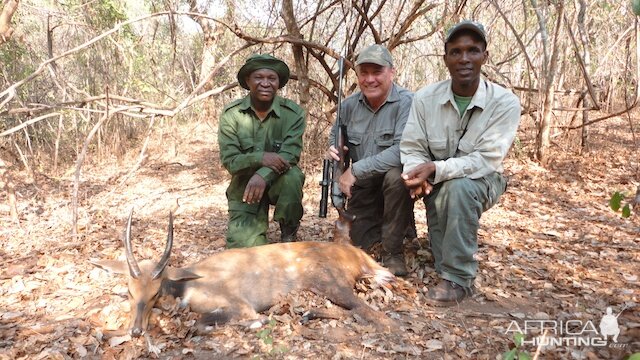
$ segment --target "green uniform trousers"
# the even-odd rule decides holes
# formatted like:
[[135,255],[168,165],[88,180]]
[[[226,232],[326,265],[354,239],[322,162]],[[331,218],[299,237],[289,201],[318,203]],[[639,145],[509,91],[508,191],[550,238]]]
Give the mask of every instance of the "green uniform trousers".
[[434,257],[436,272],[443,278],[465,287],[471,287],[476,276],[478,265],[474,255],[478,250],[477,236],[481,214],[493,206],[506,189],[506,179],[499,173],[495,172],[479,179],[459,178],[450,180],[434,185],[432,192],[424,198],[426,209],[431,250]]
[[302,199],[303,195],[302,190],[305,178],[299,167],[293,166],[285,173],[279,176],[272,184],[268,186],[260,203],[249,205],[233,199],[229,199],[229,221],[226,239],[226,248],[250,247],[267,244],[268,240],[266,235],[268,228],[269,205],[275,205],[274,220],[289,225],[294,225],[298,224],[303,214]]

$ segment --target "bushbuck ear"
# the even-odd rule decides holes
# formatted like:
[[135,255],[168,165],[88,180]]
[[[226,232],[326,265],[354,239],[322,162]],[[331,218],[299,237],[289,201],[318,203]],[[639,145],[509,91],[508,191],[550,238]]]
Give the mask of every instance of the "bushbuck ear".
[[97,260],[93,261],[90,261],[91,264],[104,270],[119,274],[129,274],[129,269],[127,263],[123,261],[111,260]]
[[187,281],[197,279],[202,277],[190,271],[183,269],[179,268],[165,267],[166,278],[175,281]]

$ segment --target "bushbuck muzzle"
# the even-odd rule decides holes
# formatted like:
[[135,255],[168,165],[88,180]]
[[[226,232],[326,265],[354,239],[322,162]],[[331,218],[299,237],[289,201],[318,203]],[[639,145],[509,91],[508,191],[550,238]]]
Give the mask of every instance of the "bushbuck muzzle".
[[269,309],[280,299],[292,291],[308,290],[325,297],[382,331],[398,328],[395,322],[382,313],[371,308],[352,291],[356,281],[365,277],[373,278],[373,282],[381,285],[395,280],[394,276],[363,251],[351,245],[325,242],[305,242],[279,243],[249,248],[224,250],[188,267],[178,268],[167,266],[173,243],[173,217],[170,213],[166,248],[159,262],[145,260],[138,263],[133,255],[131,243],[132,212],[128,219],[124,240],[126,262],[107,260],[93,262],[95,266],[129,276],[128,286],[131,309],[130,330],[131,336],[141,336],[147,328],[151,310],[159,296],[170,295],[181,298],[182,305],[189,305],[193,311],[203,314],[198,324],[201,328],[206,326],[240,320],[256,320],[261,318],[259,312]]

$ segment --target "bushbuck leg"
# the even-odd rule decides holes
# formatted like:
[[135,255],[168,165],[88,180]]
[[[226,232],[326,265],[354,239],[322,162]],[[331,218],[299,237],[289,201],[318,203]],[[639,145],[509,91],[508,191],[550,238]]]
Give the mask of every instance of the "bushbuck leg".
[[310,290],[321,296],[325,296],[335,304],[347,310],[351,313],[357,315],[372,325],[377,329],[381,331],[390,331],[398,328],[398,325],[384,314],[374,310],[370,307],[361,299],[356,296],[353,292],[353,288],[354,284],[351,284],[346,281],[338,281],[334,283],[322,282]]

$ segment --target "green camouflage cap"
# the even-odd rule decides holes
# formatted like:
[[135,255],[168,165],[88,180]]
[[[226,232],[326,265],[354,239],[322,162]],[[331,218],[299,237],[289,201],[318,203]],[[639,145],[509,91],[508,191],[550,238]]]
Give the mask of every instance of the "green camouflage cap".
[[279,80],[279,88],[283,88],[288,81],[290,76],[290,71],[288,66],[282,60],[267,54],[256,54],[249,57],[238,72],[237,77],[238,82],[241,87],[248,90],[248,86],[246,82],[246,77],[256,70],[263,69],[269,69],[274,71],[278,74]]
[[485,43],[487,43],[486,35],[484,27],[481,23],[468,20],[463,20],[453,26],[448,30],[446,38],[444,43],[448,43],[456,33],[462,30],[469,30],[474,32],[478,34]]
[[393,67],[393,60],[389,51],[386,47],[378,44],[374,44],[367,47],[360,52],[355,63],[356,66],[360,65],[364,63],[371,63],[387,67]]

